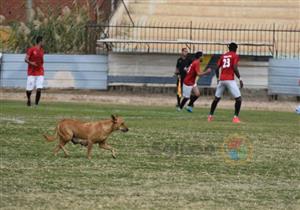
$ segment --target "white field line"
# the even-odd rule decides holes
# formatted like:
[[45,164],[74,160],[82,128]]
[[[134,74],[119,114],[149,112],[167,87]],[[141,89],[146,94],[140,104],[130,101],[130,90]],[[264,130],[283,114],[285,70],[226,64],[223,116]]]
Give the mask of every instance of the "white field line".
[[24,124],[26,121],[16,118],[1,117],[0,118],[0,123],[3,122],[12,122],[18,124]]

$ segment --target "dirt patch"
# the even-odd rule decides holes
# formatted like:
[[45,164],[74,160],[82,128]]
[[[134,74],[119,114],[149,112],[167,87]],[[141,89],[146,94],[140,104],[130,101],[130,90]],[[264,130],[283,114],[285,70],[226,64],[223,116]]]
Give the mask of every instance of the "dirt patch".
[[[114,91],[74,90],[45,90],[42,95],[41,101],[62,102],[71,102],[109,104],[135,105],[152,106],[166,106],[170,107],[175,108],[176,99],[175,95],[169,94],[144,94],[126,93]],[[257,110],[280,111],[285,111],[294,112],[299,103],[295,101],[269,101],[265,99],[260,99],[253,97],[243,97],[243,109]],[[26,101],[26,97],[24,91],[19,89],[15,90],[9,89],[0,89],[0,100],[17,100]],[[212,96],[201,96],[195,104],[196,107],[209,108],[213,98]],[[219,105],[220,108],[226,108],[233,109],[234,104],[234,100],[228,99],[228,98],[222,100]]]

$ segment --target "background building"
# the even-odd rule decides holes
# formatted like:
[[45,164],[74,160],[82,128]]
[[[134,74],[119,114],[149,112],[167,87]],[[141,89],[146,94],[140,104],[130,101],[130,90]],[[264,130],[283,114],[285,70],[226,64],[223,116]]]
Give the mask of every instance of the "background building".
[[43,12],[47,13],[50,8],[55,11],[59,14],[62,8],[66,6],[71,7],[75,4],[84,6],[85,5],[89,7],[90,13],[90,17],[92,21],[96,21],[99,15],[105,19],[109,17],[111,9],[113,8],[112,5],[116,4],[117,1],[103,0],[29,0],[12,0],[6,1],[2,0],[4,1],[0,1],[0,15],[2,15],[6,18],[6,22],[13,21],[22,21],[26,20],[26,11],[28,7],[28,2],[31,3],[33,9],[36,9],[38,6]]

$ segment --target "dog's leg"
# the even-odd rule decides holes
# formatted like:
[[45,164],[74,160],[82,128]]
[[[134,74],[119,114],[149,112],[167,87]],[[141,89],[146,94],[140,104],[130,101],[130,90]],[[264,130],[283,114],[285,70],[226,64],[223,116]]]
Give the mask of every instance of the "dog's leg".
[[101,143],[99,143],[99,147],[105,149],[106,150],[110,150],[112,153],[112,157],[115,158],[116,158],[115,150],[109,145],[105,142]]
[[68,151],[64,148],[64,144],[65,146],[67,142],[68,141],[64,140],[64,138],[60,137],[60,141],[58,146],[62,149],[65,155],[65,157],[69,156]]
[[64,151],[65,157],[68,157],[69,156],[68,152],[64,147],[65,143],[66,144],[64,141],[63,145],[61,142],[60,146],[63,151]]
[[88,143],[87,148],[87,156],[90,161],[91,159],[91,151],[93,146],[93,142],[89,140],[86,142]]
[[59,143],[55,148],[54,150],[54,154],[56,157],[58,153],[61,148]]
[[65,144],[63,144],[59,143],[55,148],[54,150],[54,154],[56,157],[60,149],[62,149],[63,150],[66,157],[69,156],[68,152],[64,147]]

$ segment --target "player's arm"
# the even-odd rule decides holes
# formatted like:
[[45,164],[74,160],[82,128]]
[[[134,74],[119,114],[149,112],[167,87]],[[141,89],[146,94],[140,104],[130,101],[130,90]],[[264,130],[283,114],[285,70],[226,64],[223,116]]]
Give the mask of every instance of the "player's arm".
[[180,73],[179,68],[179,61],[177,61],[177,62],[174,74],[177,75]]
[[211,72],[211,68],[206,68],[206,71],[202,72],[197,71],[199,72],[197,72],[197,76],[195,82],[197,84],[200,77],[208,74]]
[[180,73],[179,68],[179,58],[177,61],[175,70],[174,75],[179,76]]
[[238,68],[238,66],[236,63],[234,66],[234,72],[238,79],[239,79],[240,83],[240,88],[243,88],[243,82],[240,75]]
[[220,78],[219,79],[220,75],[220,69],[222,65],[222,55],[217,62],[217,66],[215,70],[216,77],[217,81],[217,84],[219,84]]
[[217,79],[217,84],[219,81],[219,71],[220,67],[218,66],[215,70],[216,77]]
[[211,73],[211,68],[207,68],[207,70],[203,72],[197,71],[197,76],[201,77],[202,76],[207,75]]
[[29,60],[30,56],[30,49],[29,51],[26,55],[25,60],[25,62],[33,66],[37,67],[38,65],[36,63]]
[[174,74],[177,75],[179,75],[179,70],[176,66]]

